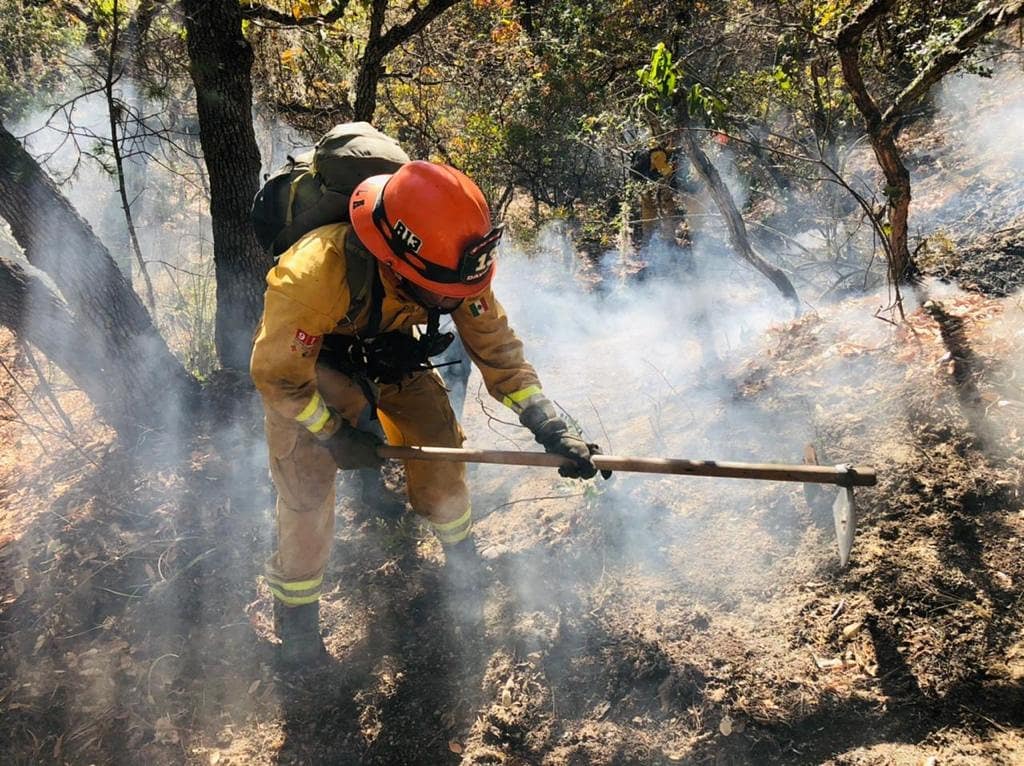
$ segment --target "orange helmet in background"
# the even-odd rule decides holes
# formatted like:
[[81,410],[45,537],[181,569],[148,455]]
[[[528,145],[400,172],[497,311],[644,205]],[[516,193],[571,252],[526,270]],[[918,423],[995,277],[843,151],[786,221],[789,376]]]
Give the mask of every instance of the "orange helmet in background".
[[404,165],[393,174],[373,176],[361,182],[354,190],[349,203],[350,220],[360,241],[376,258],[414,285],[450,298],[464,298],[477,294],[490,284],[494,273],[493,251],[502,234],[502,227],[492,227],[489,208],[480,188],[464,174],[451,166],[415,160]]

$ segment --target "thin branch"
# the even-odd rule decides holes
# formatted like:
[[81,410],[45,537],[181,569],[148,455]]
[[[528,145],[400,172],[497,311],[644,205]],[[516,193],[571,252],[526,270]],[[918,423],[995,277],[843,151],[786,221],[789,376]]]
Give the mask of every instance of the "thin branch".
[[243,1],[241,12],[243,19],[258,19],[271,22],[283,27],[293,28],[332,24],[342,18],[348,6],[348,0],[335,0],[334,6],[328,13],[310,16],[298,16],[277,10],[261,4]]
[[1016,0],[1006,5],[991,9],[966,28],[939,53],[928,64],[896,98],[894,102],[881,116],[882,124],[889,125],[895,123],[904,115],[948,72],[968,56],[983,37],[995,29],[1008,24],[1024,15],[1024,0]]
[[423,29],[432,21],[454,5],[458,0],[431,0],[425,6],[418,8],[412,17],[404,23],[392,27],[379,39],[379,45],[383,52],[389,52]]
[[39,381],[39,385],[56,413],[60,418],[69,433],[74,432],[74,427],[69,417],[64,410],[49,384],[27,342],[19,342],[21,349],[30,365],[37,376]]
[[126,181],[119,132],[119,101],[115,99],[113,87],[122,74],[120,71],[115,77],[114,68],[116,63],[119,38],[119,0],[113,0],[111,23],[111,32],[104,86],[108,111],[111,147],[115,163],[117,187],[133,253],[139,265],[140,273],[146,288],[147,301],[151,314],[156,315],[156,306],[154,288],[143,257],[127,194]]

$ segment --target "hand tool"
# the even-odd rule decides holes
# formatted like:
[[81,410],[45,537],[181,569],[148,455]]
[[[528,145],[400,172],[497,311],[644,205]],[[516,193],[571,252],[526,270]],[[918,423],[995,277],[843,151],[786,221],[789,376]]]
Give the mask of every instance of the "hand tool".
[[[837,465],[833,467],[816,465],[763,464],[659,458],[629,457],[610,455],[593,455],[593,462],[599,470],[778,481],[836,485],[841,489],[832,506],[841,566],[848,564],[856,527],[856,510],[853,487],[874,486],[877,482],[876,470],[867,466]],[[381,458],[392,459],[479,463],[544,467],[559,467],[572,464],[568,458],[546,453],[526,451],[510,451],[414,446],[383,446],[377,449]],[[821,507],[815,501],[811,507]]]

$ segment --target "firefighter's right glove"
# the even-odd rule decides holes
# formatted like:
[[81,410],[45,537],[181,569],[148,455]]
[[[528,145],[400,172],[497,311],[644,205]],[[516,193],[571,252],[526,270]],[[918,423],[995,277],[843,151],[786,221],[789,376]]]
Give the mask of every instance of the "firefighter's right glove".
[[377,454],[376,449],[385,443],[376,434],[358,429],[342,421],[337,430],[322,443],[329,450],[338,467],[343,470],[369,468],[378,468],[385,462]]
[[[573,461],[573,465],[560,467],[559,474],[568,478],[591,479],[599,472],[593,461],[592,456],[600,453],[600,448],[595,444],[589,444],[572,431],[558,415],[549,399],[543,398],[527,407],[520,415],[520,422],[532,431],[537,442],[544,446],[546,452],[568,458]],[[606,479],[611,476],[611,471],[602,471],[602,476]]]

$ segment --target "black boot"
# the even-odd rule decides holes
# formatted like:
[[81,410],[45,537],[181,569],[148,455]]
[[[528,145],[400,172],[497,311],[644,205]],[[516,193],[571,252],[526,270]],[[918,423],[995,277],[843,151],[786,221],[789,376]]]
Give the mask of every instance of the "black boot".
[[486,566],[478,551],[474,538],[470,536],[457,543],[444,546],[446,560],[442,579],[443,595],[455,626],[463,630],[477,631],[483,627],[488,574]]
[[353,473],[359,488],[358,492],[360,505],[356,512],[357,521],[361,522],[378,519],[388,522],[394,522],[400,519],[405,512],[406,506],[405,497],[389,488],[380,469],[359,469]]
[[329,657],[319,631],[319,601],[303,605],[290,607],[275,599],[274,604],[274,618],[275,630],[281,641],[279,659],[283,669],[292,672],[298,672],[322,665]]

